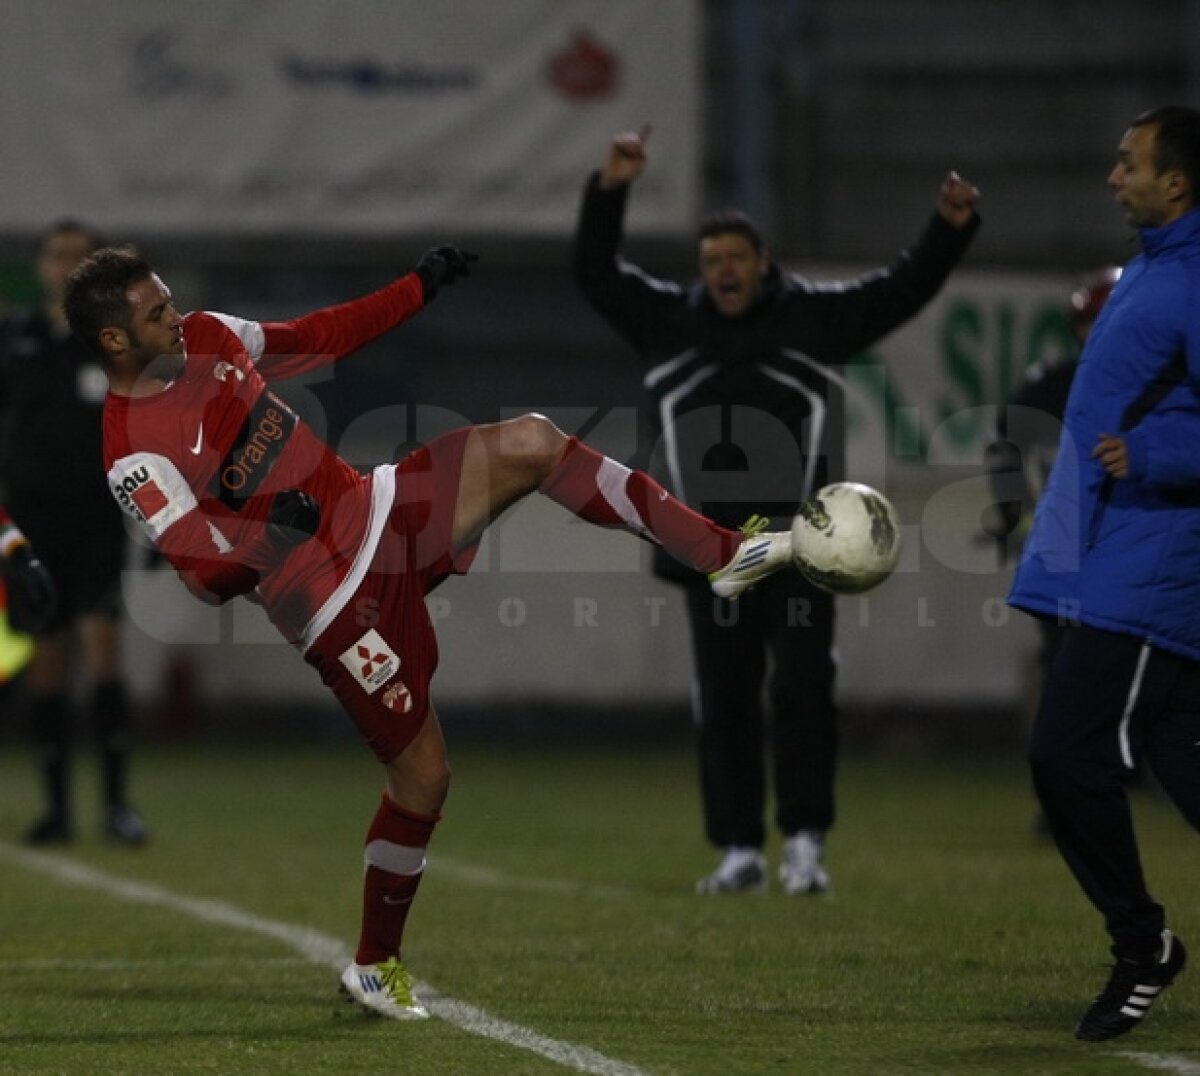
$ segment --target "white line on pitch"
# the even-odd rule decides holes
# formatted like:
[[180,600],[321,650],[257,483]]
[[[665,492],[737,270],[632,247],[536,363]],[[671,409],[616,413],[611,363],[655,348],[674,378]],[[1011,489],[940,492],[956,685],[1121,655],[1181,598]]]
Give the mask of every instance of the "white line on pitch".
[[[202,922],[243,930],[275,939],[297,952],[310,963],[341,970],[352,957],[349,948],[339,939],[312,929],[263,918],[223,902],[192,898],[153,884],[138,882],[112,875],[68,858],[29,851],[0,840],[0,857],[49,877],[62,884],[99,891],[127,902],[162,907],[187,915]],[[422,982],[416,988],[431,1013],[467,1032],[535,1053],[564,1067],[593,1076],[648,1076],[643,1070],[585,1047],[557,1040],[496,1017],[472,1005],[440,994],[434,987]]]
[[1118,1055],[1129,1059],[1150,1069],[1172,1073],[1176,1076],[1200,1076],[1200,1063],[1185,1058],[1138,1051],[1115,1051]]
[[571,880],[513,875],[491,868],[474,865],[437,853],[429,855],[428,870],[433,874],[444,874],[459,881],[485,888],[491,888],[559,895],[582,896],[616,899],[628,898],[636,895],[633,890],[605,884],[593,884]]
[[[0,972],[21,971],[85,970],[101,972],[114,971],[120,972],[142,969],[177,968],[178,961],[174,958],[140,959],[73,958],[52,958],[6,959],[0,960]],[[232,955],[221,957],[188,957],[187,967],[222,968],[244,966],[246,959]],[[302,967],[311,963],[300,956],[291,957],[255,958],[256,966],[266,965],[280,967]]]

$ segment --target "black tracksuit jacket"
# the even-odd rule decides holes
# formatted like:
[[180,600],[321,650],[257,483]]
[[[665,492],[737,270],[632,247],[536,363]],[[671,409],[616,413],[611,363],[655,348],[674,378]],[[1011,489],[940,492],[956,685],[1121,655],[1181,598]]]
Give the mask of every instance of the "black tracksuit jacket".
[[917,243],[891,265],[843,283],[817,283],[771,265],[760,300],[741,317],[727,317],[715,310],[701,282],[686,286],[652,277],[619,256],[628,186],[603,191],[594,173],[585,188],[573,250],[574,277],[589,302],[636,350],[650,367],[643,380],[653,405],[659,434],[650,469],[682,500],[726,526],[738,527],[752,511],[789,519],[798,503],[826,483],[844,477],[844,366],[850,358],[914,316],[935,295],[974,237],[980,218],[957,230],[934,213]]

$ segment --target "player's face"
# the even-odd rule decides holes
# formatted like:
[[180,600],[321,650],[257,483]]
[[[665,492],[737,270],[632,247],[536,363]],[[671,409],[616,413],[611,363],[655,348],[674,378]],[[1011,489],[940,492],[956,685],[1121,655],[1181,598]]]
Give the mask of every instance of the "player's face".
[[768,259],[765,252],[758,252],[748,238],[738,233],[730,232],[705,237],[700,241],[699,254],[700,273],[710,299],[721,314],[732,317],[742,314],[756,301],[761,291],[763,278],[768,270]]
[[184,352],[181,317],[174,306],[170,291],[157,275],[153,274],[135,284],[125,293],[131,309],[130,325],[127,331],[130,352],[144,365],[163,355],[182,356]]
[[1158,227],[1170,222],[1183,213],[1182,203],[1174,196],[1181,176],[1177,169],[1158,173],[1154,157],[1157,124],[1146,124],[1127,129],[1118,147],[1116,163],[1108,178],[1108,183],[1118,202],[1123,208],[1130,224],[1137,228]]

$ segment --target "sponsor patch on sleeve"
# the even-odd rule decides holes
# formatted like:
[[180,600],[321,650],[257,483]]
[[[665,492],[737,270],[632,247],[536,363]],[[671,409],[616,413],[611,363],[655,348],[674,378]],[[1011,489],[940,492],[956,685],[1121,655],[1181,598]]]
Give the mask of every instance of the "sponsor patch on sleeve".
[[108,475],[112,494],[122,509],[137,522],[145,527],[155,541],[173,523],[197,505],[194,494],[181,474],[172,462],[165,457],[148,453],[136,453],[115,462]]
[[133,490],[131,496],[134,503],[145,519],[150,519],[156,516],[169,503],[166,496],[156,482],[152,479],[147,479],[144,483]]

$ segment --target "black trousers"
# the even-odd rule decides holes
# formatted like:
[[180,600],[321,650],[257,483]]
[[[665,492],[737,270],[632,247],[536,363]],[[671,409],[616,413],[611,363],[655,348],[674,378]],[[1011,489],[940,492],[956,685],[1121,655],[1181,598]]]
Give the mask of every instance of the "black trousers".
[[787,836],[801,829],[828,829],[834,821],[834,784],[837,749],[837,715],[833,697],[835,669],[833,654],[834,598],[806,583],[796,572],[782,572],[768,578],[734,602],[716,599],[703,578],[686,583],[694,661],[694,709],[698,730],[701,791],[706,835],[715,846],[763,847],[768,753],[771,757],[777,825]]
[[1200,829],[1200,664],[1150,646],[1134,637],[1081,626],[1067,629],[1051,665],[1031,739],[1030,760],[1035,787],[1057,846],[1083,890],[1104,917],[1116,956],[1142,958],[1156,951],[1165,921],[1164,909],[1147,892],[1124,780],[1140,758],[1145,758],[1163,788],[1194,828]]

